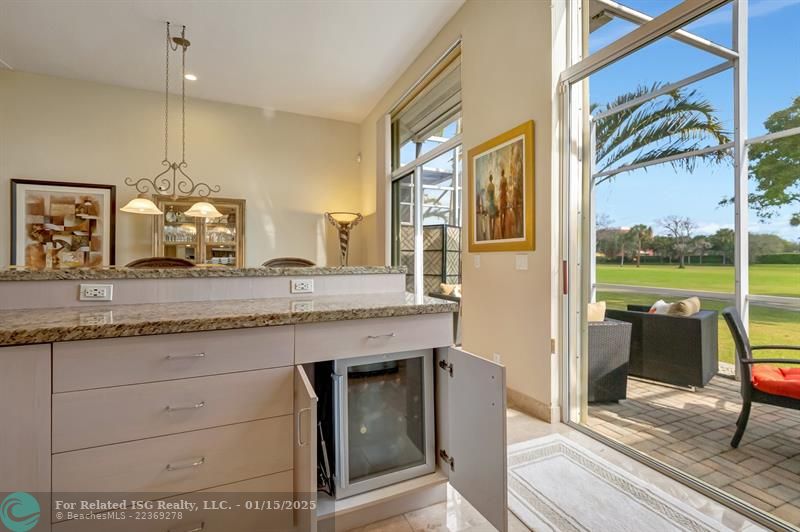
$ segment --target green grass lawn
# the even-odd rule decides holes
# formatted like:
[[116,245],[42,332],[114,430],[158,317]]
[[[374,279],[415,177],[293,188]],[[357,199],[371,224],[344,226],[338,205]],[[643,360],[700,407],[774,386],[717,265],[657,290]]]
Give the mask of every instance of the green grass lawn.
[[[611,264],[597,264],[597,279],[599,283],[700,290],[732,293],[734,289],[734,266],[709,266],[691,265],[681,270],[675,265],[642,265],[639,269],[634,264],[622,266]],[[800,297],[800,265],[757,265],[750,265],[750,294]]]
[[[750,305],[750,328],[751,344],[756,345],[779,344],[786,345],[800,345],[800,312],[787,310],[772,309]],[[640,294],[609,292],[597,292],[597,301],[607,301],[608,308],[625,309],[627,304],[651,305],[658,299],[671,299],[655,294]],[[719,321],[719,358],[721,362],[733,363],[735,351],[731,335],[721,315]],[[759,357],[800,358],[797,351],[779,351],[771,352],[763,351],[757,354]],[[731,303],[708,299],[702,299],[702,305],[704,309],[720,311]]]

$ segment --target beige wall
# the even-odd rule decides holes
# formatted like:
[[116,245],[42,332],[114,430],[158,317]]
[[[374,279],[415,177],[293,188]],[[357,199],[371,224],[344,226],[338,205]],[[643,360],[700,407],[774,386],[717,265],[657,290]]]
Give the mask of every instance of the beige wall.
[[369,247],[368,262],[383,263],[385,244],[383,234],[385,178],[376,168],[381,157],[376,152],[376,124],[392,105],[458,37],[462,36],[463,145],[467,150],[527,120],[535,120],[536,252],[526,254],[529,264],[527,272],[515,269],[516,253],[481,253],[479,269],[475,266],[474,255],[467,253],[463,256],[463,344],[465,349],[488,358],[497,353],[507,367],[510,398],[524,401],[529,410],[547,419],[558,416],[558,364],[551,354],[550,339],[555,336],[554,296],[557,274],[553,236],[554,199],[555,165],[553,138],[556,94],[552,50],[551,11],[550,2],[538,0],[517,1],[469,0],[402,76],[361,125],[363,210],[371,214],[373,245]]
[[[329,210],[349,210],[361,207],[361,186],[356,158],[359,151],[359,125],[280,112],[269,113],[257,108],[189,99],[187,109],[189,174],[195,178],[222,186],[221,196],[247,199],[246,235],[246,263],[252,267],[274,256],[303,256],[321,263],[338,264],[336,237],[332,228],[327,227],[320,213]],[[163,156],[163,97],[160,93],[16,72],[0,71],[0,206],[9,206],[9,178],[26,178],[116,184],[118,207],[136,194],[122,183],[126,176],[151,177],[161,170],[160,162]],[[117,264],[124,264],[135,258],[151,255],[151,221],[146,217],[117,212]],[[179,99],[171,100],[171,157],[179,157]],[[0,266],[9,264],[9,215],[0,216]],[[356,243],[351,259],[352,264],[361,263],[364,249]]]

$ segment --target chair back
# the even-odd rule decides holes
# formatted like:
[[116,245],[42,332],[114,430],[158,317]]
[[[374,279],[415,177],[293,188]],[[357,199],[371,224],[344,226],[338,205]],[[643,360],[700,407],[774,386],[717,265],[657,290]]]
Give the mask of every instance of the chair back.
[[292,257],[281,257],[268,260],[262,264],[262,267],[274,268],[289,267],[311,267],[316,266],[314,262],[308,259]]
[[194,263],[185,259],[174,257],[149,257],[135,260],[126,264],[127,268],[190,268],[196,267]]
[[[752,359],[752,351],[750,341],[738,312],[735,307],[727,307],[721,312],[732,335],[739,361],[748,361]],[[749,387],[751,380],[751,369],[749,364],[742,363],[740,366],[742,384],[744,387],[746,382]]]

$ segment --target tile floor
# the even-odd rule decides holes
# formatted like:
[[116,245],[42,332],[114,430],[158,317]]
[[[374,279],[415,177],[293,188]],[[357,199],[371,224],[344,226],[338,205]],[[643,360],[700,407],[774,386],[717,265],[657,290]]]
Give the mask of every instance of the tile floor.
[[[733,530],[751,532],[762,529],[741,515],[715,502],[647,467],[601,444],[595,440],[563,424],[548,424],[509,408],[507,415],[507,433],[509,445],[558,432],[625,470],[654,485]],[[495,529],[455,491],[448,489],[448,501],[399,516],[355,529],[350,532],[463,532],[489,532]],[[509,511],[509,531],[514,532],[524,532],[530,530]]]
[[628,399],[618,403],[596,404],[589,407],[588,425],[596,431],[641,451],[665,463],[669,464],[800,527],[800,411],[758,404],[753,405],[748,426],[739,447],[735,450],[729,446],[741,405],[739,383],[731,379],[717,376],[706,386],[694,392],[633,379],[629,380]]

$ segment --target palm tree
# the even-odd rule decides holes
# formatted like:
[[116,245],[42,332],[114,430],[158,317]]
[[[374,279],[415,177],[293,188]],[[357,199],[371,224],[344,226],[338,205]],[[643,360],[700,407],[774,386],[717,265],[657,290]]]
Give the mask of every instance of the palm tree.
[[[690,152],[709,145],[728,143],[730,139],[716,115],[716,109],[696,90],[678,88],[603,118],[597,119],[595,123],[596,154],[594,171],[598,173],[625,164],[634,164],[653,161],[666,157]],[[597,114],[630,102],[661,88],[663,83],[655,83],[651,87],[639,86],[636,90],[621,95],[611,102],[601,105],[596,103],[591,105],[591,114]],[[723,150],[711,153],[669,161],[674,168],[692,172],[698,159],[718,161],[728,156]],[[613,179],[613,174],[596,178],[595,185]]]
[[640,267],[642,250],[644,246],[649,245],[653,238],[653,229],[650,227],[643,224],[637,224],[630,229],[628,234],[636,246],[637,253],[636,256],[636,268]]

